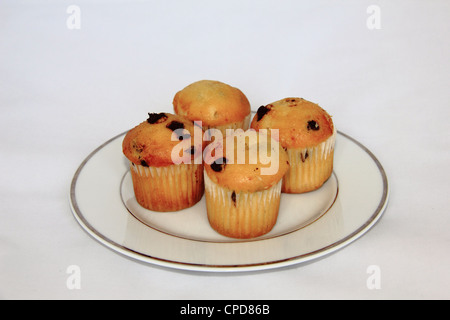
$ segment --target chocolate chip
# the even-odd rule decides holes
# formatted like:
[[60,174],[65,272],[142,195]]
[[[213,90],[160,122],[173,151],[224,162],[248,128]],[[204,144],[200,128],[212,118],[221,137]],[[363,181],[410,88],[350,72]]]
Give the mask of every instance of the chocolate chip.
[[231,198],[233,202],[235,207],[236,207],[236,195],[235,191],[233,191],[231,197]]
[[175,133],[178,134],[178,139],[181,141],[187,139],[189,139],[191,137],[189,133],[185,133],[176,131]]
[[307,161],[306,160],[309,156],[308,152],[307,150],[305,154],[301,153],[301,161],[303,162]]
[[146,145],[141,145],[137,143],[135,142],[137,141],[133,141],[132,146],[132,147],[136,152],[140,153],[144,150],[145,146]]
[[179,141],[187,139],[191,138],[189,133],[183,133],[184,125],[183,123],[176,121],[171,121],[166,127],[171,130],[175,132],[178,136]]
[[317,122],[313,120],[309,120],[311,121],[308,121],[307,125],[307,129],[310,130],[316,131],[319,130],[319,126]]
[[210,165],[212,170],[216,172],[221,172],[224,168],[227,162],[227,160],[224,156],[223,158],[219,158],[217,159]]
[[169,123],[166,127],[173,131],[177,130],[178,129],[184,129],[184,124],[180,122],[176,121],[173,121]]
[[149,167],[149,166],[145,160],[141,160],[140,163],[141,165],[145,167]]
[[149,117],[147,120],[148,123],[151,124],[161,123],[165,121],[167,119],[167,115],[164,113],[148,113]]
[[260,106],[257,111],[257,121],[260,121],[264,116],[266,114],[270,111],[270,107],[268,106]]
[[189,151],[191,155],[195,155],[195,146],[191,146],[190,150]]

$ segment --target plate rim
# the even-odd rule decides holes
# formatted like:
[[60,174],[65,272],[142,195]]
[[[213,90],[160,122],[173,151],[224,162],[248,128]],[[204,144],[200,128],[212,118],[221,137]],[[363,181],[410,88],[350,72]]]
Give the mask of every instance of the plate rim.
[[[274,261],[261,262],[257,263],[232,265],[217,265],[175,261],[161,258],[142,253],[122,245],[98,232],[86,219],[78,206],[75,192],[78,179],[82,171],[91,158],[106,146],[123,135],[129,130],[127,130],[109,139],[93,150],[81,163],[78,167],[72,179],[70,187],[69,200],[72,213],[76,220],[85,232],[99,242],[113,251],[142,262],[169,268],[190,271],[227,272],[259,271],[289,266],[314,260],[337,251],[350,244],[358,239],[369,231],[380,219],[383,215],[389,201],[390,191],[388,179],[385,169],[375,155],[365,146],[361,142],[337,129],[337,134],[341,135],[355,144],[371,157],[372,160],[376,165],[382,179],[383,189],[382,195],[377,207],[367,221],[354,231],[343,238],[317,250],[291,257]],[[139,223],[144,223],[138,219]]]

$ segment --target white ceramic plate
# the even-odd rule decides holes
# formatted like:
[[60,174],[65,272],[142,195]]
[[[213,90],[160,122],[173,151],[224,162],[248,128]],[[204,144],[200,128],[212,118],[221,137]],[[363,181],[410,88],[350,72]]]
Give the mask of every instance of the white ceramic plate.
[[70,200],[73,213],[80,225],[96,240],[117,252],[144,262],[184,270],[228,272],[261,270],[292,265],[316,259],[346,246],[367,232],[380,218],[386,207],[389,194],[387,177],[380,163],[370,151],[354,139],[338,131],[335,150],[333,176],[318,190],[304,194],[282,194],[278,221],[271,232],[259,238],[248,240],[231,239],[216,233],[209,225],[206,213],[204,198],[193,207],[177,212],[162,213],[149,211],[139,206],[134,197],[128,163],[122,152],[123,133],[106,142],[91,153],[80,166],[73,179],[70,194]]

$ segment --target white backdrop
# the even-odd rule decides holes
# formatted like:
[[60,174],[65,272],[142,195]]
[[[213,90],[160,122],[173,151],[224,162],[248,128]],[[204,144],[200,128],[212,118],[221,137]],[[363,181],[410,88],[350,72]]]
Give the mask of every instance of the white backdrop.
[[[450,282],[449,188],[450,140],[449,134],[450,2],[444,0],[426,1],[407,0],[229,1],[100,1],[0,0],[0,201],[0,299],[7,299],[396,299],[448,299]],[[146,119],[147,112],[171,111],[173,94],[188,84],[199,79],[215,79],[239,87],[248,97],[254,111],[261,105],[289,96],[300,96],[318,103],[332,115],[338,129],[360,141],[376,155],[385,168],[391,187],[390,201],[384,216],[372,230],[354,243],[336,253],[311,263],[270,271],[235,274],[183,272],[145,264],[124,257],[96,242],[82,230],[73,217],[69,205],[70,182],[78,166],[91,151],[107,140]],[[81,288],[72,290],[66,285],[71,265],[81,269]],[[379,267],[381,288],[370,289],[367,285],[371,265]]]

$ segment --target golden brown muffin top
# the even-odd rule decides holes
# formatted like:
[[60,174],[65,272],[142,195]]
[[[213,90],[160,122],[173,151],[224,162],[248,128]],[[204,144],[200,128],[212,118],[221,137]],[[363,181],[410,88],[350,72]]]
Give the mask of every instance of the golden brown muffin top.
[[176,93],[173,100],[173,104],[175,113],[184,116],[193,121],[202,121],[202,126],[215,126],[242,121],[251,111],[249,102],[246,96],[239,89],[218,81],[210,80],[202,80],[193,83]]
[[205,170],[209,178],[217,184],[230,190],[252,192],[264,190],[268,189],[280,181],[288,170],[289,166],[288,157],[287,153],[276,140],[264,132],[259,132],[250,129],[246,131],[239,130],[220,141],[216,141],[206,147],[204,154],[204,164]]
[[259,108],[251,123],[250,127],[256,130],[271,128],[279,129],[279,133],[281,145],[286,148],[303,148],[315,146],[329,138],[334,133],[334,125],[331,116],[323,109],[319,105],[301,98],[286,98]]
[[[207,145],[202,140],[203,134],[203,130],[197,126],[194,126],[193,122],[183,117],[168,113],[149,113],[149,118],[129,131],[124,138],[122,145],[124,155],[133,163],[144,166],[160,167],[175,164],[182,162],[187,163],[194,163],[194,158],[200,157],[200,164],[203,149]],[[194,134],[199,135],[200,138],[195,139]],[[174,157],[171,153],[174,152]]]

